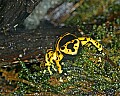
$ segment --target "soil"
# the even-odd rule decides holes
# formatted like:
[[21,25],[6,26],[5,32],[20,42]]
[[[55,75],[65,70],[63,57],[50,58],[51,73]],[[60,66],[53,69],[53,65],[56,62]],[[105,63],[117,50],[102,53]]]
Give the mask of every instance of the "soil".
[[5,33],[0,33],[0,66],[5,65],[11,64],[17,58],[21,55],[20,54],[22,55],[22,60],[27,59],[33,58],[38,55],[41,54],[45,55],[46,49],[50,48],[54,48],[55,43],[58,37],[63,34],[67,32],[74,33],[74,35],[78,27],[57,27],[53,26],[47,22],[45,21],[43,21],[39,27],[38,25],[38,28],[34,30],[28,30],[24,28],[19,28],[15,30],[11,30],[11,32],[4,34]]

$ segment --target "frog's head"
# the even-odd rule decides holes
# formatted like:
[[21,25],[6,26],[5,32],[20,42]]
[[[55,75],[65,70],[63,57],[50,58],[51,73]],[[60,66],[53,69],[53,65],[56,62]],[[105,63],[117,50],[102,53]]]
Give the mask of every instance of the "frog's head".
[[72,55],[76,55],[78,51],[80,42],[76,36],[70,33],[66,33],[66,34],[58,38],[56,45],[56,50],[66,54]]

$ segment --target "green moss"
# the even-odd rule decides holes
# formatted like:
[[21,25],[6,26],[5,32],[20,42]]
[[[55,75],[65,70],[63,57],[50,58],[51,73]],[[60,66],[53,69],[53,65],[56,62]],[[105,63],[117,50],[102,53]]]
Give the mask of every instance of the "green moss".
[[[109,21],[109,25],[107,26],[105,21],[103,19],[107,17],[107,13],[111,12],[110,8],[115,11],[117,12],[119,10],[117,6],[119,5],[114,6],[114,0],[110,0],[112,1],[107,0],[106,4],[110,3],[111,5],[109,6],[106,5],[105,13],[104,11],[101,16],[101,14],[96,13],[100,10],[96,7],[104,6],[105,2],[104,0],[98,5],[99,1],[97,0],[98,1],[92,0],[95,2],[90,2],[89,0],[85,0],[84,4],[74,11],[78,14],[74,16],[76,17],[71,16],[67,21],[66,24],[70,24],[79,25],[79,26],[86,34],[87,35],[97,40],[102,44],[104,49],[107,51],[104,55],[100,53],[98,53],[97,49],[93,46],[88,47],[87,45],[83,47],[81,52],[76,56],[73,56],[74,60],[69,59],[66,61],[64,61],[63,67],[62,65],[63,73],[59,75],[56,71],[52,76],[56,77],[55,79],[51,79],[55,82],[60,83],[56,85],[50,83],[49,81],[51,77],[49,74],[43,74],[43,70],[37,66],[36,65],[32,66],[36,71],[32,73],[30,69],[26,67],[25,63],[20,61],[21,67],[22,65],[22,69],[19,73],[19,77],[20,79],[24,79],[32,83],[34,86],[29,85],[22,82],[18,82],[19,89],[13,93],[16,94],[26,94],[38,92],[38,93],[43,92],[49,92],[52,94],[70,95],[68,94],[74,95],[78,94],[79,95],[85,95],[90,93],[91,92],[99,92],[95,94],[102,94],[108,90],[114,90],[114,92],[120,92],[120,40],[120,33],[117,26],[120,26],[120,18],[118,18],[118,17],[111,21]],[[91,29],[92,30],[86,30],[86,25],[82,24],[84,23],[89,25],[89,21],[90,22],[95,19],[99,17],[103,18],[101,22],[101,24],[97,24],[93,23]],[[62,77],[63,81],[64,82],[59,82],[60,77]],[[101,59],[101,62],[98,62],[99,59]],[[84,19],[83,16],[87,16]],[[71,1],[75,1],[73,0],[68,0]],[[93,10],[92,12],[90,11]]]

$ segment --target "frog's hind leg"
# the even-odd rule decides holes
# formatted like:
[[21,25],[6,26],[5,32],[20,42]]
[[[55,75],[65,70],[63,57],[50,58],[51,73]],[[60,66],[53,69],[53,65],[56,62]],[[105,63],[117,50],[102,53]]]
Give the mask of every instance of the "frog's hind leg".
[[80,41],[82,46],[83,46],[88,43],[90,42],[99,50],[97,51],[102,51],[103,50],[102,45],[95,40],[91,39],[93,38],[87,37],[80,37],[78,38]]

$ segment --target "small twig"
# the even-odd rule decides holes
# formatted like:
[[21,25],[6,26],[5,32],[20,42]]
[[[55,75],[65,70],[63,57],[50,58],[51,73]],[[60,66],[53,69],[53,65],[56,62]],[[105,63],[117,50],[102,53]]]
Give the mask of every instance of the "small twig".
[[117,67],[117,66],[109,57],[105,56],[104,59],[110,63],[113,67]]
[[[24,83],[29,85],[33,87],[35,87],[35,83],[34,85],[33,83],[23,79],[18,78],[18,74],[17,73],[15,74],[11,73],[13,72],[8,72],[5,70],[0,69],[0,72],[4,72],[2,74],[3,78],[4,76],[6,80],[15,81]],[[14,74],[14,78],[13,76]]]

